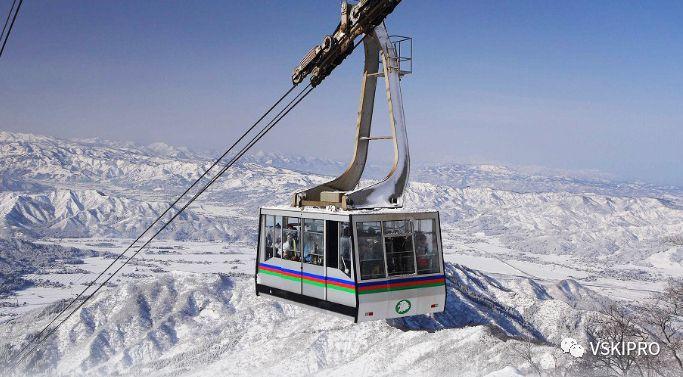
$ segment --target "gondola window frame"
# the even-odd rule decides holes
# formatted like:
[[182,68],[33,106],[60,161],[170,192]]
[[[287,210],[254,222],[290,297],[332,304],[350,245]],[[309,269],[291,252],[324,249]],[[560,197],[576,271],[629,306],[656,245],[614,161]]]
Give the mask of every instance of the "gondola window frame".
[[[382,221],[382,225],[383,243],[385,251],[385,259],[387,267],[386,272],[387,276],[391,278],[402,276],[411,276],[417,274],[417,263],[415,249],[415,244],[413,224],[413,219],[401,219],[399,220],[388,220]],[[412,264],[412,272],[405,269],[401,270],[397,270],[397,266],[401,264],[396,264],[396,254],[407,254],[410,253],[409,259]],[[404,243],[410,242],[408,250],[395,251],[395,239],[403,238]],[[387,224],[397,223],[401,222],[404,224],[402,229]],[[400,230],[398,231],[389,231],[387,230]],[[391,251],[389,251],[389,244],[391,247]],[[404,255],[397,258],[404,258]],[[390,256],[392,262],[390,265]]]
[[[309,218],[303,218],[302,224],[301,254],[303,263],[320,266],[325,266],[325,252],[326,248],[325,241],[325,220]],[[321,240],[319,244],[321,249],[318,254],[312,252],[308,243],[311,241],[306,238],[311,235],[321,236]],[[323,224],[320,231],[314,230],[308,230],[309,223],[319,223]],[[314,257],[321,257],[320,263],[314,263]],[[308,255],[313,255],[310,262],[306,260],[306,259]]]
[[[385,252],[383,238],[384,240],[382,221],[378,219],[379,220],[372,220],[356,222],[357,241],[359,258],[359,269],[360,279],[364,281],[375,280],[380,279],[385,280],[387,277],[387,269]],[[379,254],[382,259],[365,259],[364,257],[368,255],[370,250],[371,252],[376,253],[373,246],[373,250],[364,249],[361,241],[371,237],[361,235],[364,224],[375,223],[380,225],[378,227],[379,233],[373,235],[372,238],[377,238],[380,249]],[[376,274],[366,274],[363,267],[364,262],[368,262],[369,261],[381,262],[382,271]]]
[[[413,225],[414,237],[416,236],[418,231],[423,233],[428,240],[427,234],[431,234],[431,241],[430,245],[431,249],[431,254],[424,254],[423,256],[428,255],[430,260],[431,269],[421,272],[417,261],[418,249],[418,245],[416,241],[414,243],[414,248],[416,256],[416,269],[418,275],[427,275],[440,273],[443,267],[442,252],[440,249],[440,229],[438,229],[438,225],[436,219],[413,219]],[[426,232],[420,228],[422,228],[419,222],[427,222],[427,221],[431,222],[431,232]]]
[[[338,224],[338,269],[346,275],[351,278],[353,273],[353,239],[352,235],[353,233],[353,227],[351,221],[339,221]],[[342,265],[346,265],[347,263],[343,258],[342,248],[344,244],[342,241],[344,227],[347,227],[348,231],[347,241],[348,251],[348,273],[342,269]]]

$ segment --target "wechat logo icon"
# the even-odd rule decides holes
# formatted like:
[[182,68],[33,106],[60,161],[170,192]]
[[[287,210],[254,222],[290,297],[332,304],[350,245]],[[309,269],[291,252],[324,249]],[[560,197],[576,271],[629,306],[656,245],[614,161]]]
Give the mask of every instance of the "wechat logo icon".
[[566,338],[562,340],[561,345],[562,352],[568,353],[572,356],[576,358],[580,358],[584,355],[585,351],[584,347],[578,344],[576,340],[572,338]]
[[395,307],[396,314],[397,313],[401,315],[406,313],[410,310],[412,305],[410,301],[406,299],[405,299],[398,301]]

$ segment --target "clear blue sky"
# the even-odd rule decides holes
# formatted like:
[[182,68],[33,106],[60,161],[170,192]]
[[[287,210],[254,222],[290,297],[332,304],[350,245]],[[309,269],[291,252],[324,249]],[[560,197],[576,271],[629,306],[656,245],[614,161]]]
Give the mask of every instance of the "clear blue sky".
[[[414,36],[415,73],[404,80],[405,109],[414,159],[424,161],[484,162],[543,166],[565,169],[596,169],[625,178],[683,186],[683,2],[573,1],[569,2],[404,0],[388,19],[389,32]],[[223,148],[288,86],[291,70],[304,53],[338,23],[339,4],[337,0],[277,1],[52,1],[26,0],[4,57],[0,61],[0,129],[68,137],[97,137],[146,143],[159,141],[196,148]],[[348,160],[359,92],[360,54],[355,54],[259,147],[264,150]],[[11,0],[0,0],[3,20]],[[386,113],[382,95],[378,114]]]

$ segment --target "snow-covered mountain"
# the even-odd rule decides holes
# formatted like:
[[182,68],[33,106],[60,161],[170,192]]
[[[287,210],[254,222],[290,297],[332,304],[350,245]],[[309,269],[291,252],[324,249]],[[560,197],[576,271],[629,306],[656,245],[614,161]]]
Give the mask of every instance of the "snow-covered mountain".
[[[143,201],[122,196],[108,195],[98,190],[74,190],[58,189],[46,193],[34,194],[0,193],[0,214],[4,219],[5,229],[14,235],[29,236],[33,238],[50,237],[98,237],[133,238],[140,234],[148,225],[168,207],[168,203]],[[244,233],[235,233],[232,227],[233,219],[217,215],[209,216],[191,210],[180,214],[178,221],[164,236],[168,238],[183,239],[194,239],[193,235],[202,235],[197,238],[209,240],[230,240],[244,237]]]
[[498,237],[508,246],[521,251],[537,254],[567,254],[590,258],[610,259],[615,258],[625,258],[635,262],[668,249],[670,245],[665,240],[683,232],[683,208],[667,200],[645,197],[616,197],[597,194],[576,194],[564,192],[522,193],[484,188],[473,188],[459,189],[422,183],[413,183],[406,201],[440,209],[444,221],[450,225],[446,231],[465,235],[481,233],[486,236]]
[[[293,191],[320,183],[344,169],[346,164],[327,160],[256,153],[239,162],[160,236],[163,245],[148,251],[66,323],[19,374],[72,375],[272,375],[393,375],[406,372],[419,375],[527,375],[541,368],[550,375],[581,375],[574,359],[557,347],[564,336],[582,338],[588,317],[625,296],[599,294],[590,287],[611,293],[618,289],[647,297],[667,278],[683,276],[683,196],[679,189],[632,183],[616,183],[602,177],[549,174],[500,166],[443,164],[416,166],[406,199],[407,207],[440,210],[447,272],[447,303],[445,313],[354,325],[345,320],[254,296],[252,279],[238,273],[253,271],[253,248],[258,207],[288,203]],[[61,304],[48,305],[51,286],[63,286],[59,298],[71,298],[75,289],[95,277],[116,251],[122,249],[167,207],[212,161],[205,154],[157,143],[147,146],[98,140],[65,140],[41,136],[0,132],[0,239],[1,268],[17,273],[0,275],[0,284],[11,283],[3,294],[20,288],[30,292],[0,303],[17,309],[0,326],[0,364],[12,360],[22,345],[54,317]],[[231,275],[208,273],[238,271]]]
[[[108,184],[117,187],[129,187],[134,186],[142,189],[156,186],[185,185],[191,178],[200,174],[206,160],[191,153],[156,144],[147,147],[128,143],[117,143],[98,140],[67,140],[27,134],[0,132],[0,175],[7,179],[19,179],[26,182],[46,182],[51,186],[84,184],[93,185]],[[2,189],[9,190],[10,186]]]
[[[634,263],[652,263],[651,257],[674,261],[683,255],[680,245],[667,241],[683,237],[683,202],[675,190],[576,178],[532,176],[514,171],[509,168],[484,165],[473,166],[438,165],[416,169],[418,178],[439,183],[411,182],[406,201],[408,207],[436,208],[441,211],[445,231],[454,239],[468,239],[474,234],[498,238],[508,247],[531,254],[567,254],[589,259],[630,261]],[[150,146],[92,140],[64,140],[41,136],[1,132],[0,137],[0,176],[4,185],[0,198],[0,214],[4,232],[18,232],[35,236],[72,237],[135,237],[195,178],[211,163],[204,155],[183,149],[157,144]],[[257,153],[234,167],[162,237],[180,239],[253,240],[253,224],[242,219],[253,221],[260,205],[287,204],[293,191],[324,181],[327,177],[292,169],[298,167],[313,170],[315,162],[324,166],[323,170],[343,170],[344,165],[322,160]],[[609,195],[605,192],[618,191],[619,187],[626,193],[642,195]],[[508,186],[536,188],[532,190],[506,190]],[[661,193],[661,197],[643,196],[642,192]],[[575,192],[594,187],[595,192]]]
[[[585,314],[564,301],[583,302],[582,287],[575,286],[575,295],[555,298],[546,289],[526,279],[503,282],[459,265],[449,265],[447,269],[448,285],[447,311],[434,317],[419,316],[408,319],[357,324],[313,311],[255,296],[251,280],[247,278],[197,274],[173,273],[125,285],[100,295],[66,323],[33,358],[29,372],[69,375],[108,375],[119,373],[130,375],[274,375],[295,376],[315,374],[322,375],[394,375],[408,368],[416,375],[483,375],[512,365],[522,371],[529,369],[517,348],[526,340],[539,344],[535,351],[540,357],[561,360],[565,367],[574,362],[557,347],[563,336],[575,333],[582,327]],[[43,327],[59,307],[52,306],[1,327],[0,354],[9,360],[30,336]]]
[[537,167],[513,167],[486,164],[472,165],[453,163],[440,163],[436,164],[420,164],[413,171],[413,176],[415,180],[458,188],[475,187],[480,188],[484,187],[523,193],[546,192],[594,193],[610,196],[623,196],[677,198],[683,197],[683,189],[675,186],[661,186],[640,182],[631,182],[615,180],[607,175],[592,171],[566,171]]

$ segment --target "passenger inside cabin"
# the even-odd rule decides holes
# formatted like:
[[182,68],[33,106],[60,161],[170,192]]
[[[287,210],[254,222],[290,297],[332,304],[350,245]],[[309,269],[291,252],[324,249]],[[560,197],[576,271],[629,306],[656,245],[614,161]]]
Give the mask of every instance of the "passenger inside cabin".
[[320,249],[317,243],[313,243],[311,248],[310,243],[306,243],[304,252],[305,258],[304,262],[311,264],[318,265],[322,265],[322,258],[320,254]]
[[288,259],[294,261],[299,261],[297,250],[297,243],[295,238],[292,234],[288,234],[286,240],[283,244],[284,259]]
[[356,241],[358,246],[358,250],[359,256],[361,279],[366,280],[386,277],[385,264],[381,233],[381,222],[370,222],[358,223],[357,230],[358,237]]
[[265,254],[266,252],[265,259],[267,260],[273,257],[273,241],[272,236],[269,231],[266,235],[265,244]]
[[383,254],[382,246],[379,240],[375,239],[370,239],[370,247],[369,249],[371,250],[370,257],[372,259],[379,260],[383,260],[384,257]]
[[[314,253],[316,248],[318,246],[314,244],[312,249],[310,242],[304,242],[304,262],[308,263],[312,263],[312,260],[314,256],[313,253]],[[304,237],[304,240],[306,240],[306,237]]]
[[416,231],[415,234],[415,244],[416,258],[419,270],[428,269],[430,266],[430,262],[431,260],[429,246],[426,235],[421,231]]
[[340,240],[340,268],[346,275],[350,276],[351,272],[351,233],[349,226],[343,228],[342,233]]
[[367,245],[364,249],[369,251],[367,257],[365,258],[371,266],[371,273],[373,276],[378,275],[382,275],[384,272],[384,257],[382,249],[380,242],[376,239],[372,238],[365,239]]
[[272,244],[274,255],[275,257],[280,258],[282,257],[280,251],[282,241],[281,238],[281,226],[278,222],[277,225],[276,223],[274,229],[273,246]]

